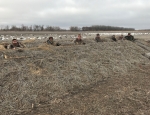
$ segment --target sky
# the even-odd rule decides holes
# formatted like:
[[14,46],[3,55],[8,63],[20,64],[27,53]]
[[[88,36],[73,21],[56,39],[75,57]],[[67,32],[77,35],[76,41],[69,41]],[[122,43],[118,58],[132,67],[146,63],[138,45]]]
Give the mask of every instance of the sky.
[[86,26],[99,25],[114,26],[131,28],[140,29],[150,29],[150,0],[0,0],[0,26],[9,25],[16,25],[18,26],[23,24],[26,25],[43,25],[58,26],[62,28],[68,28],[71,26],[76,26],[81,27]]

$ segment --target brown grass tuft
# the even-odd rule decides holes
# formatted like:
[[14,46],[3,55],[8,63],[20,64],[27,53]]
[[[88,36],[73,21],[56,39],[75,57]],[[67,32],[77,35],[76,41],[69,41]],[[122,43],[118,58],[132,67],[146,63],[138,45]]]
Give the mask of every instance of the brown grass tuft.
[[36,40],[34,39],[29,39],[22,41],[23,44],[32,43]]
[[30,72],[35,75],[41,75],[43,71],[44,70],[39,67],[37,67],[33,64],[29,64],[30,68]]
[[0,50],[6,50],[3,45],[0,45]]

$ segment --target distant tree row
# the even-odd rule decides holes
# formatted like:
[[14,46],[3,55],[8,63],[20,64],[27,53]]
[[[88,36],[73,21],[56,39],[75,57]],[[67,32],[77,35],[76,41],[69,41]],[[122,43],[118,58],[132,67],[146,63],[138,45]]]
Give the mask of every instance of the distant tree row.
[[14,25],[10,26],[6,25],[8,26],[3,27],[2,26],[0,30],[3,31],[63,31],[66,29],[61,29],[60,27],[54,26],[48,26],[44,27],[44,25],[34,25],[28,26],[22,25],[19,27],[18,27]]
[[69,30],[72,31],[80,31],[83,30],[79,27],[75,26],[71,26]]
[[94,26],[86,27],[82,27],[82,31],[134,31],[135,29],[134,28],[130,28],[118,27],[111,26],[97,25],[92,25]]
[[[66,29],[63,29],[57,26],[50,26],[38,25],[34,25],[28,26],[22,25],[19,27],[14,25],[10,26],[7,25],[5,26],[2,27],[2,25],[0,29],[2,31],[66,31]],[[94,26],[87,27],[83,27],[81,28],[77,26],[72,26],[68,29],[71,31],[133,31],[136,29],[132,28],[116,27],[111,26],[97,25],[92,25]]]

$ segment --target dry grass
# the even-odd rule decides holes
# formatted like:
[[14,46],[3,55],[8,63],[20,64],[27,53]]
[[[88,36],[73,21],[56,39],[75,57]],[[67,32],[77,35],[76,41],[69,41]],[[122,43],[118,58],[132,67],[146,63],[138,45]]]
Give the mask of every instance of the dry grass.
[[35,42],[35,39],[28,39],[21,42],[24,44],[26,44]]
[[47,43],[42,43],[44,44],[38,46],[37,49],[42,50],[52,50],[52,48],[53,46],[45,44]]
[[[89,39],[85,39],[86,45],[59,46],[61,47],[48,46],[38,41],[25,43],[30,48],[25,48],[22,53],[16,50],[7,50],[4,52],[0,52],[0,55],[6,55],[9,57],[29,57],[27,58],[17,58],[19,59],[11,58],[6,59],[1,57],[0,66],[0,93],[1,91],[0,100],[0,114],[5,115],[61,115],[70,115],[68,114],[77,115],[101,115],[112,114],[116,115],[125,114],[148,114],[150,105],[150,91],[149,87],[150,69],[150,60],[141,54],[148,53],[145,49],[143,49],[134,43],[128,41],[110,42],[95,43],[93,39],[92,43]],[[72,44],[72,41],[66,39],[66,43]]]
[[0,50],[6,50],[3,45],[0,45]]

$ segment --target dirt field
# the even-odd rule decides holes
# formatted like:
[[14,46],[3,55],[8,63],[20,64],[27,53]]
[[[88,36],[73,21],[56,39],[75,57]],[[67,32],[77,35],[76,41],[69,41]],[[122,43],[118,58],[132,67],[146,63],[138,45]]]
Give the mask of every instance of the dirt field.
[[[74,45],[73,42],[74,38],[70,38],[72,34],[76,37],[77,33],[70,33],[68,38],[56,39],[54,39],[63,45],[61,46],[49,46],[44,43],[47,38],[40,39],[28,39],[20,41],[26,45],[26,48],[19,50],[13,50],[0,48],[0,99],[0,115],[149,115],[150,111],[150,58],[145,57],[145,53],[150,53],[150,35],[148,34],[134,35],[138,42],[131,42],[126,40],[114,42],[110,41],[110,35],[103,35],[101,36],[104,42],[96,43],[94,39],[96,32],[94,32],[95,34],[86,35],[83,39],[86,44],[84,45]],[[28,38],[28,35],[46,37],[50,35],[57,37],[60,35],[65,35],[68,33],[24,33],[22,34]],[[15,35],[16,33],[0,33],[2,35]],[[11,40],[1,40],[0,43],[9,43]],[[19,37],[22,33],[17,33]],[[85,32],[81,34],[85,36]]]

